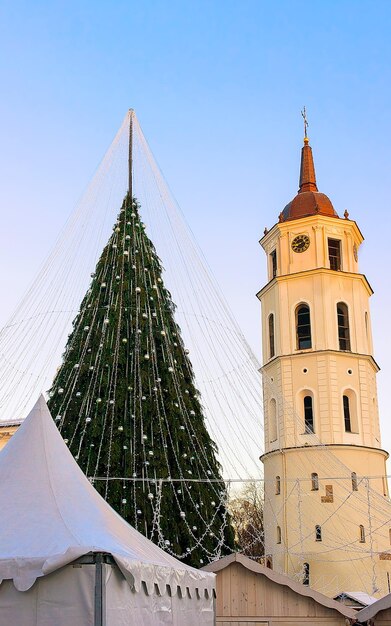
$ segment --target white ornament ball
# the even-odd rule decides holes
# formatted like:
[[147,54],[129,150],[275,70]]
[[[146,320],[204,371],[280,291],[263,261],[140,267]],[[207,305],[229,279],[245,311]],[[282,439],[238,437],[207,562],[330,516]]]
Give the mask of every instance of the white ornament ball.
[[85,423],[90,423],[91,422],[91,418],[89,417],[87,417],[85,421],[87,422]]
[[130,238],[130,235],[126,235],[125,239],[128,240],[130,240],[131,236]]
[[139,515],[143,514],[142,513],[142,512],[139,508],[137,511],[138,516]]
[[97,398],[96,402],[99,403],[103,402],[102,401],[102,399],[101,398]]
[[104,319],[104,324],[107,325],[108,325],[110,320],[107,318]]
[[150,358],[149,354],[145,354],[144,357],[145,360],[149,360]]
[[151,456],[155,455],[154,454],[154,453],[151,449],[148,454]]
[[151,500],[155,499],[154,498],[154,495],[151,493],[148,494],[148,499]]
[[192,529],[192,530],[196,531],[197,530],[197,526],[193,526]]
[[148,318],[148,315],[145,313],[143,313],[142,316],[145,320],[146,319]]
[[135,289],[136,293],[140,293],[141,292],[141,288],[140,287],[136,287]]
[[142,440],[146,440],[149,438],[144,434],[142,438],[144,439]]
[[168,366],[168,371],[170,372],[174,372],[174,368],[170,366],[169,368]]
[[105,288],[106,287],[106,283],[104,281],[101,285],[102,288]]
[[127,338],[123,338],[122,341],[122,343],[125,343],[123,344],[127,343]]
[[81,396],[81,392],[77,392],[76,395],[76,397],[80,397]]
[[126,249],[123,254],[125,255],[123,256],[128,256],[129,254],[129,253]]
[[126,504],[127,502],[127,501],[124,497],[122,500],[122,504]]
[[185,512],[181,511],[180,514],[180,516],[183,520],[186,516]]
[[159,333],[163,336],[166,336],[166,332],[163,330]]
[[68,439],[64,439],[65,444],[68,444],[69,440]]
[[61,420],[62,415],[61,417],[61,415],[57,415],[55,419],[57,421]]
[[165,540],[165,545],[170,546],[170,541],[169,540]]
[[88,331],[90,327],[89,326],[85,326],[84,329],[84,331]]
[[124,429],[122,425],[118,426],[118,431],[122,432]]
[[118,227],[116,227],[115,230],[115,232],[118,232],[116,233],[120,232],[120,228]]
[[191,409],[190,414],[194,416],[195,414],[194,410],[192,410]]
[[61,387],[58,391],[58,392],[60,395],[64,393],[64,389],[62,388]]

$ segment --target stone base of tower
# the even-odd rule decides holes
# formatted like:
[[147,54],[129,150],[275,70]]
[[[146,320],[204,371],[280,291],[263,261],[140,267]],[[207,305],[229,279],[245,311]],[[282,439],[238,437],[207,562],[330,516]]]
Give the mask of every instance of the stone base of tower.
[[299,582],[308,582],[311,587],[331,597],[343,591],[364,591],[379,598],[390,592],[391,566],[391,504],[389,499],[385,468],[386,452],[380,449],[345,445],[317,445],[283,449],[265,454],[262,458],[265,470],[265,550],[274,570],[287,574]]

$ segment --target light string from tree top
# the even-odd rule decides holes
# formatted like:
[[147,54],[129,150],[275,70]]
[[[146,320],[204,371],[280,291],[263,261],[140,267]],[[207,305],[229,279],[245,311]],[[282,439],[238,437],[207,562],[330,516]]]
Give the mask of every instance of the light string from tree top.
[[[195,245],[185,228],[181,217],[174,214],[178,209],[168,192],[160,173],[156,174],[157,169],[138,124],[135,119],[134,158],[134,188],[147,198],[148,222],[158,237],[158,246],[169,268],[165,275],[179,304],[177,312],[187,327],[194,326],[197,330],[185,340],[197,365],[197,380],[202,379],[202,395],[213,437],[218,441],[221,459],[227,476],[244,475],[259,476],[260,466],[258,461],[262,437],[258,415],[261,390],[258,374],[253,366],[254,359],[245,347],[245,357],[240,356],[242,336],[229,316],[225,302],[214,290]],[[82,201],[74,221],[77,226],[68,234],[58,253],[53,255],[59,262],[50,267],[46,277],[54,287],[58,281],[62,286],[55,311],[49,303],[54,294],[48,289],[42,295],[33,291],[33,300],[38,302],[43,318],[41,329],[43,333],[48,320],[55,317],[59,334],[68,328],[81,290],[82,278],[85,283],[95,261],[109,222],[125,180],[127,154],[125,121],[102,167]],[[26,391],[26,395],[32,394],[32,388],[35,383],[42,390],[43,370],[46,371],[47,388],[50,384],[49,368],[60,360],[48,350],[44,367],[37,355],[37,342],[28,336],[39,337],[35,329],[19,309],[16,316],[20,322],[16,324],[25,328],[27,337],[21,342],[33,357],[24,377],[28,377],[33,366],[38,373]],[[17,337],[12,346],[11,362],[15,363],[22,356],[15,353],[15,343],[20,344]],[[13,389],[2,409],[9,415],[8,409],[15,394]],[[60,262],[61,251],[66,251],[66,273]],[[43,339],[40,354],[49,345],[52,335]],[[72,283],[72,297],[67,299],[66,288],[67,282]],[[219,372],[210,370],[212,363],[217,363]],[[191,301],[196,293],[199,299],[195,306]],[[107,180],[118,180],[119,184],[106,184]],[[219,349],[226,352],[222,359],[218,356]],[[244,418],[247,424],[245,429],[240,425]],[[61,345],[57,333],[55,344]],[[216,355],[212,357],[208,342]],[[164,201],[171,203],[169,209],[164,205]],[[249,436],[245,439],[245,432],[250,429]],[[202,275],[199,279],[194,275],[198,272]],[[190,284],[196,285],[195,289],[189,289]],[[76,243],[71,237],[76,234]],[[81,255],[82,247],[87,252]],[[19,407],[16,417],[22,412]],[[51,271],[55,278],[50,279]],[[19,382],[23,377],[17,376]],[[1,379],[6,382],[7,376]]]

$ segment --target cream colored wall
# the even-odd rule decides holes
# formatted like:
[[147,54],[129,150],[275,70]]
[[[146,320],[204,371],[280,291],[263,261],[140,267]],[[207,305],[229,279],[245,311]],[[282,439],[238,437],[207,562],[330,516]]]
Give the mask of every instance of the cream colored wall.
[[317,603],[314,599],[302,596],[285,586],[272,582],[264,576],[251,572],[238,563],[234,563],[217,572],[216,587],[216,623],[220,625],[227,624],[231,625],[258,624],[278,624],[284,626],[301,623],[316,624],[320,626],[345,626],[345,618],[336,611]]
[[13,426],[9,427],[1,426],[1,423],[0,425],[0,450],[3,449],[14,433],[15,433],[19,426]]
[[[373,595],[373,583],[379,589],[378,598],[388,592],[387,572],[391,575],[391,561],[380,561],[379,553],[390,549],[390,534],[391,524],[389,499],[383,493],[386,452],[376,449],[341,446],[328,446],[320,450],[316,447],[295,448],[269,454],[265,460],[265,502],[266,554],[273,554],[273,570],[289,574],[299,582],[303,580],[303,562],[310,563],[310,587],[328,595],[333,596],[342,591],[366,591]],[[333,488],[333,502],[321,501],[326,495],[326,485]],[[312,490],[311,475],[314,471],[318,474],[319,490]],[[358,491],[353,491],[351,471],[356,471],[358,480]],[[322,541],[316,541],[315,525],[321,526]],[[276,475],[281,477],[281,493],[276,495]],[[365,528],[365,543],[360,543],[360,524]],[[282,529],[282,544],[277,544],[277,525]],[[364,467],[366,475],[361,475]]]
[[[328,595],[349,590],[360,590],[379,597],[388,592],[387,572],[391,575],[391,561],[381,559],[380,555],[390,550],[391,506],[388,496],[385,463],[387,455],[381,448],[376,382],[377,365],[373,357],[369,302],[372,291],[355,258],[354,245],[358,250],[363,238],[356,224],[349,220],[317,216],[277,223],[261,241],[268,258],[270,282],[258,293],[262,308],[264,413],[265,421],[265,519],[266,553],[272,555],[274,569],[302,580],[303,562],[310,563],[310,585]],[[298,350],[296,342],[296,308],[301,303],[308,304],[311,314],[312,349]],[[337,302],[343,302],[348,306],[351,351],[339,351],[337,315]],[[341,240],[342,271],[330,270],[328,256],[328,237]],[[315,434],[305,434],[303,399],[306,394],[313,397]],[[352,432],[345,432],[342,395],[351,395]],[[310,247],[304,252],[295,254],[290,245],[298,233],[310,236]],[[270,355],[268,318],[272,312],[275,322],[275,356]],[[270,254],[274,248],[277,252],[277,276],[272,280]],[[313,493],[310,483],[312,471],[319,475],[320,489]],[[327,484],[333,487],[333,502],[322,502]],[[352,492],[351,472],[357,472],[359,492]],[[315,541],[315,527],[318,523],[322,528],[322,542]],[[359,524],[365,527],[366,543],[359,542]],[[281,476],[281,495],[275,493],[275,476]],[[277,545],[277,524],[282,529],[282,543]],[[272,416],[275,401],[277,419],[274,425]]]

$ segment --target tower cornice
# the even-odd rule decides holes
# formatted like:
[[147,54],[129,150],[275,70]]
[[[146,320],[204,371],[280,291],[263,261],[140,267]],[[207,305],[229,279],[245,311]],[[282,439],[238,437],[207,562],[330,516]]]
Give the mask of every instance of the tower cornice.
[[337,272],[325,267],[321,267],[312,269],[274,277],[274,278],[267,283],[256,295],[259,300],[269,290],[273,288],[276,284],[311,276],[322,274],[330,276],[336,275],[351,279],[356,280],[364,284],[369,296],[373,295],[373,290],[365,275],[353,272],[347,272],[341,270]]
[[[305,444],[301,446],[294,446],[284,447],[269,451],[260,456],[259,459],[263,462],[265,458],[269,458],[274,455],[276,456],[282,453],[294,453],[298,450],[312,450],[320,448],[327,448],[330,452],[332,449],[339,450],[343,449],[362,450],[382,454],[386,461],[389,457],[389,453],[385,450],[381,448],[376,448],[371,446],[367,446],[342,443],[344,444],[338,444],[334,443],[326,444],[319,442],[319,444]],[[347,477],[341,476],[334,476],[333,479],[336,480]],[[327,479],[330,477],[322,476],[322,481]],[[373,476],[372,478],[378,478],[378,476]],[[298,479],[294,478],[292,482]],[[371,478],[371,476],[367,477]]]
[[318,350],[312,349],[300,350],[290,353],[277,355],[272,359],[271,359],[261,366],[259,370],[262,374],[264,372],[266,373],[268,369],[272,369],[276,361],[281,361],[285,360],[298,359],[301,357],[311,355],[329,355],[329,354],[338,356],[343,355],[347,355],[350,357],[362,359],[368,361],[372,365],[375,372],[378,373],[381,368],[371,354],[360,353],[356,352],[327,349],[322,349]]
[[270,243],[276,236],[278,232],[281,236],[290,232],[297,232],[300,226],[304,229],[311,226],[321,224],[330,225],[334,225],[340,228],[348,227],[353,231],[358,244],[359,245],[364,241],[364,237],[356,221],[347,219],[343,219],[321,215],[312,215],[292,221],[280,222],[275,223],[271,229],[258,241],[265,251]]

